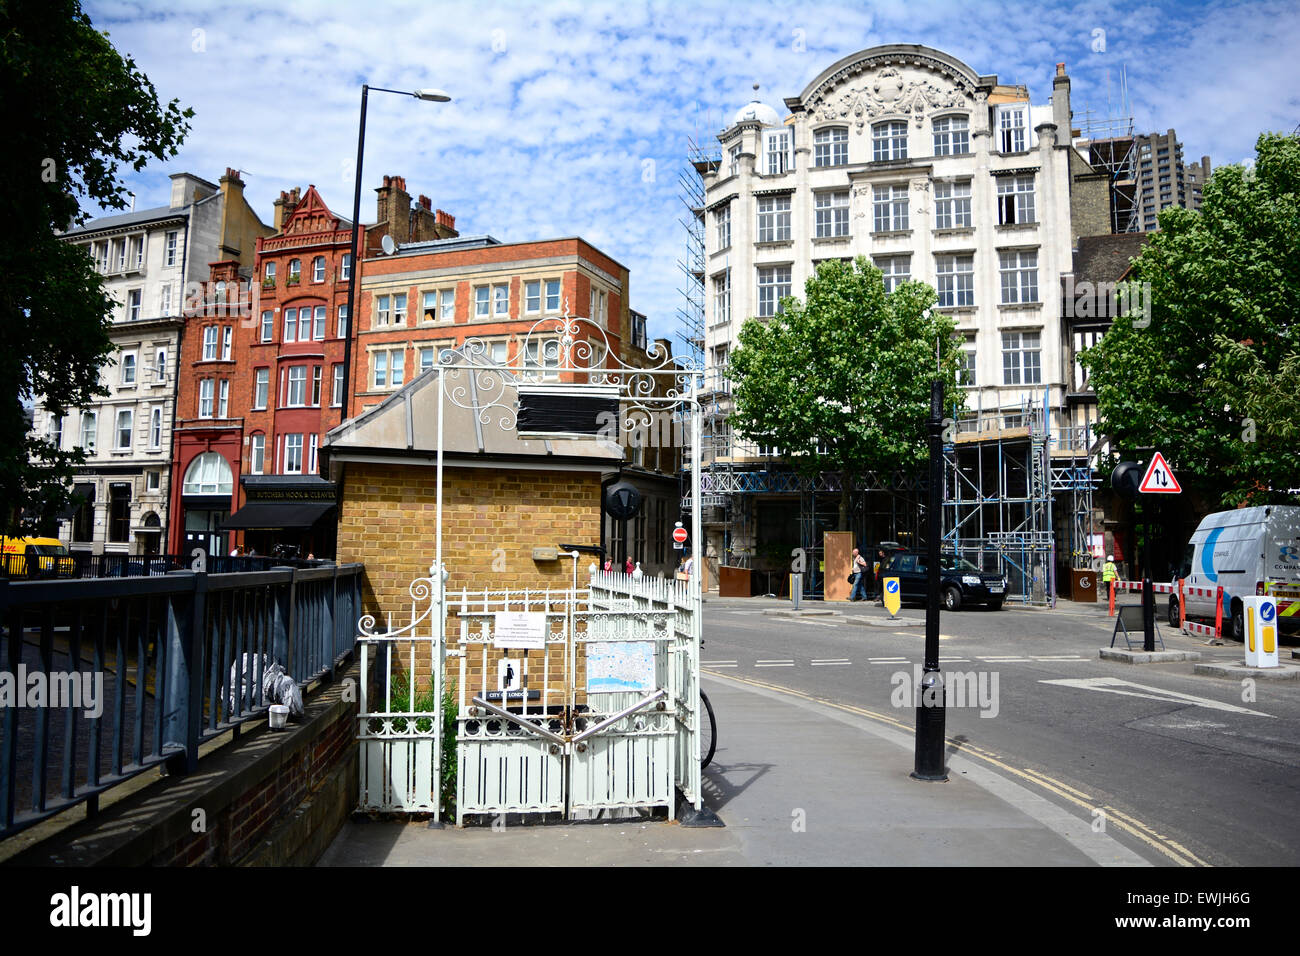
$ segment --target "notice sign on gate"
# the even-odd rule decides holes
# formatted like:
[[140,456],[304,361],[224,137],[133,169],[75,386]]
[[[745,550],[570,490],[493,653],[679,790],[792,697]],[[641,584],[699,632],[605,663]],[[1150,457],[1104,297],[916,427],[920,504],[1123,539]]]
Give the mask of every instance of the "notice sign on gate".
[[493,646],[497,648],[535,650],[545,650],[546,616],[544,612],[496,612],[493,635]]

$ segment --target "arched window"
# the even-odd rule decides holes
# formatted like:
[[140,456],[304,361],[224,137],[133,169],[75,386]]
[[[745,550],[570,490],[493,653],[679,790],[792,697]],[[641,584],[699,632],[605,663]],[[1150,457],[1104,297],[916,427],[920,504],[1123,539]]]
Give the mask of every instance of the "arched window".
[[183,484],[183,494],[204,495],[231,494],[233,487],[233,478],[229,463],[217,452],[206,452],[195,458],[185,473]]
[[289,272],[287,280],[289,284],[297,284],[300,280],[300,272],[301,264],[299,259],[295,258],[289,261],[288,272]]
[[873,146],[873,160],[880,161],[906,159],[908,155],[907,144],[907,121],[883,121],[872,126]]
[[965,115],[950,115],[936,118],[932,121],[934,150],[934,156],[965,155],[970,153],[968,119]]
[[846,165],[848,161],[848,127],[829,127],[818,130],[814,133],[814,167],[820,167]]

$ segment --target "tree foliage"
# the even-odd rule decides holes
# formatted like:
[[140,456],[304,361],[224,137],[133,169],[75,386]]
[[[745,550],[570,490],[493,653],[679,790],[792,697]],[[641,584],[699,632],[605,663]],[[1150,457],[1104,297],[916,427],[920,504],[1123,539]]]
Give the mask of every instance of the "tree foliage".
[[1172,207],[1160,215],[1160,226],[1133,264],[1133,282],[1150,284],[1149,312],[1119,316],[1099,343],[1081,355],[1098,397],[1100,428],[1118,449],[1153,447],[1161,450],[1177,473],[1196,489],[1225,504],[1295,501],[1300,482],[1300,459],[1295,444],[1300,428],[1300,340],[1296,324],[1300,301],[1300,139],[1267,133],[1258,139],[1255,167],[1230,166],[1217,169],[1205,187],[1200,213]]
[[127,186],[118,177],[123,164],[140,171],[149,160],[173,157],[189,128],[190,110],[182,110],[175,100],[162,107],[154,87],[130,57],[122,58],[105,35],[96,31],[76,0],[0,0],[0,86],[5,92],[5,149],[0,151],[5,187],[0,193],[0,276],[0,379],[5,384],[0,409],[0,519],[5,531],[37,528],[68,503],[72,467],[85,460],[81,450],[57,450],[47,438],[29,433],[28,407],[38,400],[57,416],[102,396],[98,371],[111,352],[108,315],[114,305],[84,250],[56,238],[58,232],[87,220],[81,202],[117,210],[127,208]]
[[957,385],[961,353],[952,319],[933,310],[937,293],[925,283],[907,282],[886,294],[881,272],[860,256],[853,265],[836,261],[823,262],[805,285],[805,302],[792,297],[783,301],[784,312],[769,320],[749,319],[740,330],[739,346],[729,359],[735,410],[730,420],[734,430],[752,440],[778,446],[787,462],[806,475],[829,471],[841,475],[840,527],[847,531],[851,482],[873,472],[884,477],[915,470],[926,458],[930,384],[936,375],[944,381],[948,409],[961,404],[962,394]]

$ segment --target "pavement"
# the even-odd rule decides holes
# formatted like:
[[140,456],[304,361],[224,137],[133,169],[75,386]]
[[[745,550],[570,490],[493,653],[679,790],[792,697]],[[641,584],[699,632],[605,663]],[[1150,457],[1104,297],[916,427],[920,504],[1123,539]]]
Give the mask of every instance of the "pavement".
[[[347,823],[317,865],[326,866],[450,866],[502,864],[512,866],[770,866],[831,865],[1170,866],[1170,859],[1113,827],[1102,826],[1069,800],[1054,802],[1020,781],[1023,775],[987,755],[964,755],[959,737],[948,746],[948,782],[922,782],[909,777],[914,764],[911,713],[878,713],[767,685],[755,679],[708,675],[703,680],[718,719],[718,751],[705,776],[705,803],[726,825],[721,828],[691,828],[659,817],[535,825],[502,824],[430,829],[424,820],[354,820]],[[843,614],[885,616],[885,611],[864,602],[854,605],[828,605]],[[742,606],[755,610],[765,603],[789,609],[789,601],[746,599]],[[709,598],[711,608],[727,602]],[[1093,608],[1076,612],[1093,617]]]

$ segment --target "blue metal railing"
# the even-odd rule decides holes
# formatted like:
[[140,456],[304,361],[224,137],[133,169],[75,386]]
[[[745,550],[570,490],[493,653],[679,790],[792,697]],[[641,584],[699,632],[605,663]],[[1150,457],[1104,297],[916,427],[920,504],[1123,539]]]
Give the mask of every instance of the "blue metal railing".
[[266,713],[261,692],[263,672],[270,663],[279,663],[301,686],[330,675],[354,647],[361,599],[361,564],[215,574],[184,571],[149,577],[0,582],[0,840],[81,802],[95,815],[101,793],[163,762],[173,774],[194,771],[202,743]]

